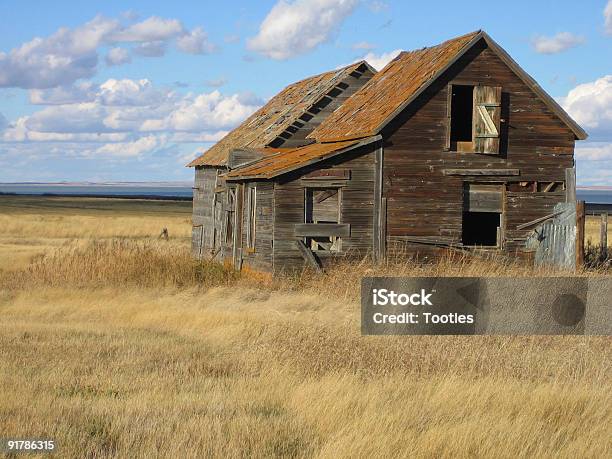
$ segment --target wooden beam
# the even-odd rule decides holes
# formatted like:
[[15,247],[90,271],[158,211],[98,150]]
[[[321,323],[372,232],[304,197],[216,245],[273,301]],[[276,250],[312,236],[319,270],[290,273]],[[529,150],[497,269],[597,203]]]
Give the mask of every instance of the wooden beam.
[[547,215],[543,217],[538,218],[523,224],[517,226],[516,229],[519,230],[525,229],[538,224],[555,217],[565,212],[565,210],[561,210]]
[[333,196],[338,194],[338,189],[333,189],[335,190],[324,190],[317,193],[314,199],[315,203],[320,203]]
[[585,205],[584,201],[577,201],[576,206],[576,270],[581,269],[584,265],[584,249],[585,227]]
[[320,169],[311,172],[302,177],[302,180],[328,180],[332,179],[339,180],[346,180],[350,179],[350,170],[346,169]]
[[296,244],[302,256],[309,266],[319,272],[321,272],[322,268],[312,252],[305,244],[302,240],[296,240]]
[[520,175],[520,169],[443,169],[443,174],[448,176],[452,175],[459,176],[516,176]]
[[294,235],[301,237],[350,237],[350,224],[317,223],[301,223],[294,225]]

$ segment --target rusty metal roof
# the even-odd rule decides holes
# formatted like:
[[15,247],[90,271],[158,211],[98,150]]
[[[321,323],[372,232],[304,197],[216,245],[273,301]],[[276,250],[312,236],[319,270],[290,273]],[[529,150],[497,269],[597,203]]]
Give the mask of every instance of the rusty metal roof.
[[360,138],[378,134],[383,127],[405,108],[434,81],[468,50],[481,39],[523,80],[574,133],[577,139],[587,139],[587,134],[559,105],[554,99],[550,96],[484,31],[479,30],[444,42],[436,46],[408,52],[402,52],[382,70],[373,76],[368,82],[327,118],[311,133],[306,137],[321,142],[326,142]]
[[262,179],[269,179],[291,171],[336,155],[380,139],[380,135],[365,139],[354,140],[326,143],[317,143],[295,148],[266,148],[260,151],[266,155],[257,161],[231,171],[223,176],[229,180]]
[[225,166],[231,150],[239,148],[263,148],[275,139],[297,119],[340,82],[362,65],[369,66],[364,60],[342,68],[316,75],[292,84],[288,86],[252,115],[203,154],[187,165],[188,167],[199,166]]
[[308,137],[322,141],[342,140],[370,136],[378,133],[379,129],[401,104],[408,100],[422,87],[431,80],[454,59],[456,55],[479,35],[480,30],[445,42],[436,46],[408,52],[402,52],[382,70],[373,76],[371,80],[367,83],[317,127]]

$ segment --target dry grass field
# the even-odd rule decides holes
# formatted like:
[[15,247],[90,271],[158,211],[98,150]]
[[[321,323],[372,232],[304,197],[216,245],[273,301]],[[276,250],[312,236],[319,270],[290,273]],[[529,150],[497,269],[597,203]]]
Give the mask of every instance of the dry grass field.
[[[272,281],[242,277],[216,264],[198,264],[188,256],[190,204],[138,201],[11,198],[0,197],[0,437],[53,438],[58,444],[57,457],[315,457],[319,458],[388,457],[612,457],[612,340],[608,337],[361,337],[359,330],[359,278],[374,271],[366,263],[341,267],[326,276],[309,273]],[[399,275],[542,275],[525,266],[480,260],[449,259],[432,266],[390,265],[375,272]],[[156,239],[162,227],[169,228],[170,241]]]

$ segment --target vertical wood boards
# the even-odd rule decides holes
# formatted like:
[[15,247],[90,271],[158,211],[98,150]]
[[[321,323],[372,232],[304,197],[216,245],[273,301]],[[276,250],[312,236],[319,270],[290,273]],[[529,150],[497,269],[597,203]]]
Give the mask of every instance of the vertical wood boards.
[[376,263],[382,262],[384,258],[385,235],[382,234],[382,229],[385,225],[385,220],[386,216],[383,212],[382,206],[383,196],[383,161],[384,155],[382,146],[382,142],[377,142],[374,158],[375,177],[374,182],[373,224],[374,228],[373,233],[373,258]]
[[[306,217],[305,198],[307,185],[315,180],[305,181],[301,179],[316,169],[326,169],[350,170],[350,179],[343,182],[340,193],[340,212],[339,223],[351,225],[350,237],[342,237],[341,252],[314,253],[323,267],[329,266],[336,260],[348,257],[361,257],[372,250],[374,223],[374,186],[375,178],[374,155],[375,145],[368,145],[338,157],[329,159],[283,176],[274,184],[274,229],[273,260],[274,272],[278,272],[298,270],[305,266],[305,261],[295,241],[303,239],[295,236],[295,225],[305,223]],[[319,189],[326,187],[321,184],[314,184]]]
[[[271,182],[265,182],[250,182],[246,184],[247,189],[254,188],[256,193],[255,202],[255,243],[253,248],[247,247],[247,236],[246,231],[243,231],[243,241],[242,260],[243,266],[252,270],[268,272],[272,270],[273,230],[274,200],[274,184]],[[247,228],[248,218],[246,211],[242,218],[244,228]]]
[[195,258],[205,258],[211,255],[216,249],[216,235],[219,231],[221,214],[217,202],[215,190],[218,174],[222,168],[208,167],[196,167],[193,191],[193,203],[192,224],[194,228],[192,232],[192,251]]
[[[387,198],[387,240],[391,247],[401,247],[401,237],[429,237],[456,243],[461,243],[464,183],[471,183],[566,182],[566,169],[573,169],[574,134],[497,56],[483,45],[470,50],[437,81],[432,84],[415,102],[390,123],[384,132],[383,197]],[[499,149],[497,154],[483,154],[447,151],[448,88],[451,82],[469,82],[484,87],[497,88],[489,100],[500,99],[499,116]],[[530,231],[516,231],[516,226],[552,212],[555,205],[566,200],[565,190],[546,192],[505,192],[502,205],[506,213],[504,217],[504,251],[511,254],[524,249],[524,242]],[[449,168],[462,169],[519,169],[519,176],[444,176],[442,171]],[[493,113],[494,123],[498,121],[496,107]]]
[[473,139],[474,151],[484,153],[495,154],[499,153],[500,137],[501,103],[502,87],[484,86],[479,85],[474,87],[473,120]]

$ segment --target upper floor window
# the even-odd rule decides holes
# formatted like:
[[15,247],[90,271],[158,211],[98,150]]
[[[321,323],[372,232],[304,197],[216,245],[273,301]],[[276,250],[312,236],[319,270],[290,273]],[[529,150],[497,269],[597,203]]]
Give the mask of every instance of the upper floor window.
[[447,140],[447,149],[460,152],[472,152],[492,154],[499,154],[500,142],[501,100],[501,88],[492,86],[451,84],[448,88],[448,100],[447,115],[448,119]]

